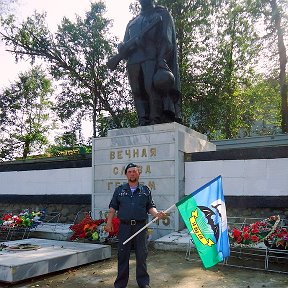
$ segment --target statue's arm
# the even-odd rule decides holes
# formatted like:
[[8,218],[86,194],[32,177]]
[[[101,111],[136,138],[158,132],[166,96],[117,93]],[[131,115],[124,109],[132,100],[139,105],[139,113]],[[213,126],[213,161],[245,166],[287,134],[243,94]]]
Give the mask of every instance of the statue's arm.
[[[127,43],[130,39],[129,30],[129,26],[130,22],[129,22],[126,28],[124,36],[123,41],[118,44],[118,52],[122,54],[125,48],[125,43]],[[123,59],[126,59],[127,61],[128,55],[125,55],[127,56]],[[127,54],[126,52],[125,54]]]

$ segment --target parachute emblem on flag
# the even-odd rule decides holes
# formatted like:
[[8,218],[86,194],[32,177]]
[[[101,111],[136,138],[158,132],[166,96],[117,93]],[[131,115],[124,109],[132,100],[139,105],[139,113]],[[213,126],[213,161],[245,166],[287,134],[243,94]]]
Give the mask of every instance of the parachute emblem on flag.
[[203,227],[203,225],[201,225],[201,221],[198,225],[197,221],[198,215],[198,211],[196,208],[196,210],[192,212],[192,214],[190,218],[191,229],[199,240],[203,245],[207,245],[210,247],[213,245],[215,245],[215,241],[214,243],[211,239],[208,239],[204,236],[202,232],[202,231],[204,227],[204,230],[206,225]]
[[226,206],[222,199],[218,199],[212,203],[211,204],[211,208],[204,206],[197,206],[203,213],[204,214],[206,219],[207,219],[207,223],[211,228],[215,237],[217,243],[218,239],[219,240],[221,224],[222,228],[227,228]]

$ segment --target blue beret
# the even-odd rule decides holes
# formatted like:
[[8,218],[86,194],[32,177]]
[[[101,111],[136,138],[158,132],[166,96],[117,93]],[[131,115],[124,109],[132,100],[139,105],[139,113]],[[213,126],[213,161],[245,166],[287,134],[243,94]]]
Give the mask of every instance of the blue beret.
[[126,175],[127,171],[129,168],[138,167],[137,165],[133,163],[129,163],[126,167],[125,169],[125,173]]

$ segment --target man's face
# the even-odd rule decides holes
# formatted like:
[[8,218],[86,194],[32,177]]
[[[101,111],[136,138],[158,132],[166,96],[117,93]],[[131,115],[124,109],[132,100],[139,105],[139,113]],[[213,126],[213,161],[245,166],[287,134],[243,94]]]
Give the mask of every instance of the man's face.
[[139,2],[143,9],[144,8],[152,5],[153,0],[139,0]]
[[136,167],[132,167],[128,169],[126,173],[126,176],[129,182],[134,183],[138,182],[140,176],[139,169]]

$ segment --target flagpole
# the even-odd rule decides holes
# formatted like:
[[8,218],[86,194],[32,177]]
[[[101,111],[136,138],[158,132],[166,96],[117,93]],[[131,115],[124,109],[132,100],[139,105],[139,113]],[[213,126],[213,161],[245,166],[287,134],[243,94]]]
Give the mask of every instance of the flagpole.
[[[124,246],[127,243],[137,235],[153,223],[158,220],[158,217],[156,217],[148,223],[134,234],[126,240],[123,243]],[[173,204],[173,205],[164,211],[164,213],[168,213],[171,210],[177,205],[175,204]]]

